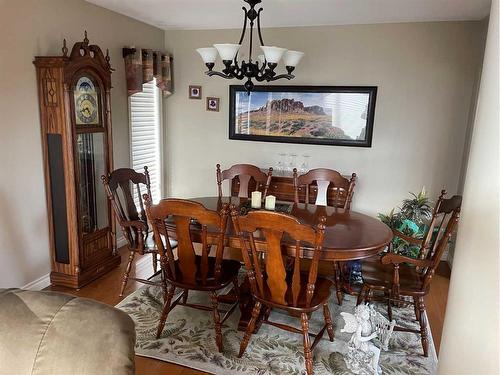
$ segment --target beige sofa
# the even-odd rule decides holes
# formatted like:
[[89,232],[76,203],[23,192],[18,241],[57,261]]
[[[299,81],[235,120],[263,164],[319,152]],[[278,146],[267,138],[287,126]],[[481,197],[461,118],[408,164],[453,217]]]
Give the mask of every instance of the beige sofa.
[[39,292],[16,289],[0,289],[0,375],[7,375],[81,375],[134,374],[134,354],[135,334],[134,323],[126,313],[107,305],[91,300],[54,292]]

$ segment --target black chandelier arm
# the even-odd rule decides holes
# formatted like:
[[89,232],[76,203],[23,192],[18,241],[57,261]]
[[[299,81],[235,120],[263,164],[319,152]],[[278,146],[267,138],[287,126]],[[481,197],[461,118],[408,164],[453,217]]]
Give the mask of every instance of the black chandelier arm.
[[242,31],[239,42],[238,44],[242,44],[242,42],[244,38],[246,31],[248,15],[247,10],[245,7],[242,7],[242,8],[244,12],[244,23]]
[[258,76],[259,72],[258,64],[250,61],[241,68],[243,77],[248,77],[246,78],[250,79],[254,78]]
[[214,76],[218,76],[227,79],[231,79],[235,78],[234,75],[230,74],[225,74],[217,71],[209,70],[211,71],[206,71],[205,74],[211,77]]
[[233,77],[240,80],[244,78],[245,77],[244,72],[245,66],[246,64],[244,60],[241,63],[241,68],[236,61],[234,64],[229,67],[230,71],[230,75],[231,73]]
[[257,14],[257,24],[258,34],[261,46],[263,46],[265,45],[263,41],[262,32],[261,34],[260,17],[260,13],[262,12],[263,8],[260,8]]
[[267,64],[267,63],[266,59],[262,64],[262,65],[259,70],[260,75],[261,74],[264,74]]
[[280,75],[275,75],[277,76],[267,78],[266,81],[270,82],[271,81],[275,81],[281,79],[286,79],[290,80],[294,78],[295,78],[295,76],[291,74],[282,74]]
[[255,77],[255,80],[259,82],[268,81],[268,79],[265,75],[265,74],[263,75],[259,75]]
[[223,60],[223,63],[225,67],[221,72],[227,75],[232,75],[232,76],[237,78],[237,75],[241,69],[240,68],[238,65],[237,61],[229,60]]
[[241,79],[245,78],[245,74],[243,73],[243,69],[235,69],[233,72],[233,77],[237,79]]
[[[246,33],[247,23],[248,16],[248,12],[246,8],[245,7],[241,7],[244,12],[244,23],[242,31],[238,44],[240,44],[241,45]],[[237,65],[237,59],[239,52],[238,50],[233,60],[235,65]]]

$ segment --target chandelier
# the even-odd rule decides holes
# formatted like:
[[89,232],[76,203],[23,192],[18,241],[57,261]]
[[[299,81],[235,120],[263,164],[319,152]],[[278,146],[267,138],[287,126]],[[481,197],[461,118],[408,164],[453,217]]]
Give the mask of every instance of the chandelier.
[[[244,23],[240,39],[238,44],[214,44],[213,47],[199,48],[196,50],[201,56],[205,64],[208,69],[205,73],[209,76],[218,76],[228,79],[246,80],[244,86],[249,95],[254,87],[253,79],[259,82],[265,81],[268,82],[280,79],[286,79],[290,80],[295,77],[292,73],[304,54],[303,52],[287,50],[287,49],[274,46],[266,46],[263,41],[260,24],[260,14],[264,8],[257,10],[254,7],[263,0],[243,0],[251,7],[248,10],[244,5],[242,8],[244,12]],[[246,34],[248,22],[249,24],[249,54],[248,61],[238,61],[238,53]],[[252,60],[252,54],[255,20],[257,24],[257,31],[261,49],[263,54],[258,56],[257,62]],[[278,75],[275,71],[281,58],[283,60],[287,73]],[[219,54],[225,68],[220,71],[214,70],[216,59]]]

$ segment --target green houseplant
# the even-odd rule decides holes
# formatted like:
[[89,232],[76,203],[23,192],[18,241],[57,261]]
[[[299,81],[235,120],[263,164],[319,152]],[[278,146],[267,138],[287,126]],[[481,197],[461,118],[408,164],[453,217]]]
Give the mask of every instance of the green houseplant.
[[[418,194],[412,193],[410,198],[405,199],[397,212],[393,209],[387,214],[378,213],[378,218],[392,229],[394,229],[404,234],[415,238],[422,239],[428,227],[427,222],[431,219],[432,213],[432,208],[424,187]],[[401,238],[395,236],[392,241],[392,251],[396,253],[414,258],[418,257],[420,247],[409,243]]]

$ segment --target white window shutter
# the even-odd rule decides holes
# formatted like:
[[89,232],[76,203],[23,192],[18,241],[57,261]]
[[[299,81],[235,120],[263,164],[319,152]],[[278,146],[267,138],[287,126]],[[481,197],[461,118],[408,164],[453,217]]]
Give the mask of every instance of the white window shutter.
[[131,160],[132,168],[140,173],[144,173],[144,166],[147,166],[150,174],[151,184],[151,190],[153,201],[158,202],[161,198],[162,169],[161,166],[161,131],[160,92],[156,85],[156,79],[143,85],[143,91],[132,95],[130,98],[130,121],[131,127],[130,138],[131,148]]

